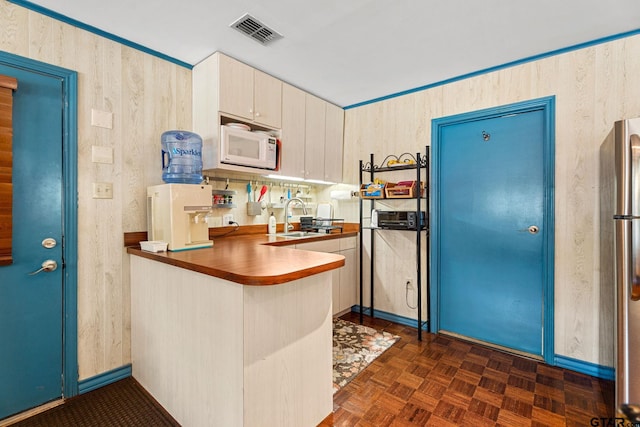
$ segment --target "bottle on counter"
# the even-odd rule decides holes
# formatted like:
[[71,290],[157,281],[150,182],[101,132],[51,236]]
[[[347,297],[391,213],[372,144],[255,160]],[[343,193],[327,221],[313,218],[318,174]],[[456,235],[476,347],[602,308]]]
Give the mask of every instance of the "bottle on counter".
[[162,178],[165,183],[199,184],[203,181],[202,170],[202,139],[199,135],[192,132],[177,130],[165,131],[161,136],[162,154]]
[[276,234],[276,219],[272,211],[268,221],[268,234],[272,234],[270,235]]

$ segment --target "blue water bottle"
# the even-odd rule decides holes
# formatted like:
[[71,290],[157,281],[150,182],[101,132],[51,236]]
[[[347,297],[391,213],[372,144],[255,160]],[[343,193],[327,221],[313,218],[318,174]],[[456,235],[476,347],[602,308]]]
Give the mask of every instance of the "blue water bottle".
[[165,183],[174,183],[199,184],[203,181],[202,172],[202,138],[198,135],[192,132],[176,130],[171,130],[163,133],[161,137],[162,151],[162,178]]

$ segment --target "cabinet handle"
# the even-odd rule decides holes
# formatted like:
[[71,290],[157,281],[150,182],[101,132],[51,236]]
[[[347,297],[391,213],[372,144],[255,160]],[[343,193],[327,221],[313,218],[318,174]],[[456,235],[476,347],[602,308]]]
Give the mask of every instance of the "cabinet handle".
[[251,114],[253,114],[253,110],[251,107],[249,110],[250,115]]
[[255,117],[260,117],[260,113],[258,112],[256,112],[255,115]]

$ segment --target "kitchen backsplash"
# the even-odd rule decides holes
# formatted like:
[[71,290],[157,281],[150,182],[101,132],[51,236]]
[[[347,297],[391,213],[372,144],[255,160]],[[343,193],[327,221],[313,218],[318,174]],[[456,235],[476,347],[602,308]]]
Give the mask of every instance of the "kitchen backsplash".
[[[278,223],[283,223],[285,218],[284,203],[288,197],[299,197],[304,201],[307,207],[307,216],[316,216],[316,212],[318,203],[331,203],[333,207],[333,217],[342,219],[346,222],[359,222],[357,197],[341,200],[331,199],[331,191],[341,191],[353,192],[357,191],[357,186],[338,184],[330,186],[310,186],[305,184],[298,186],[294,184],[275,181],[252,181],[252,199],[248,198],[247,183],[235,182],[213,181],[209,183],[214,190],[232,190],[236,192],[232,197],[233,208],[223,207],[213,209],[208,220],[209,227],[218,227],[223,226],[223,216],[232,215],[234,221],[241,225],[267,224],[272,211]],[[257,201],[263,184],[268,188],[261,200],[259,215],[248,215],[248,201]],[[305,215],[299,205],[293,204],[291,222],[299,222],[299,217]],[[225,203],[219,206],[227,206]]]

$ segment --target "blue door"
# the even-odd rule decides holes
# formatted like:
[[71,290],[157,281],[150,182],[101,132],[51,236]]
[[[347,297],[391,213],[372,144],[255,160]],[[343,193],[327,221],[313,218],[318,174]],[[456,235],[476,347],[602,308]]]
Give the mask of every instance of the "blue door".
[[437,202],[435,207],[436,245],[437,326],[438,330],[537,356],[543,356],[545,337],[545,310],[553,309],[546,302],[553,297],[546,294],[549,267],[546,240],[551,237],[546,213],[548,208],[545,178],[545,146],[548,133],[547,112],[540,108],[527,111],[483,117],[471,117],[438,127],[437,148],[434,152],[437,168]]
[[[16,77],[19,88],[14,92],[13,127],[13,264],[0,267],[0,419],[62,397],[63,391],[63,320],[62,189],[63,96],[61,79],[0,64],[0,74]],[[58,265],[54,271],[39,270],[47,259]],[[45,239],[51,239],[53,247],[44,244]]]

